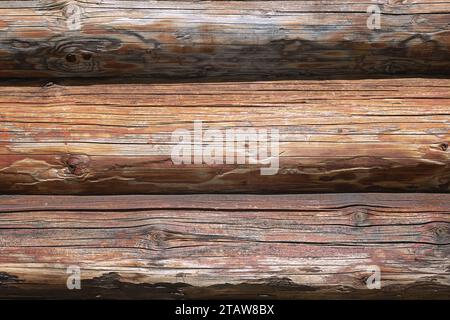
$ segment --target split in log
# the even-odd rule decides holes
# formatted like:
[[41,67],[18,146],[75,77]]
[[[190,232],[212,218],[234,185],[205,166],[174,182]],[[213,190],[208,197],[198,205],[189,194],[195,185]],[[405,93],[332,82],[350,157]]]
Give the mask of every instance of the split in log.
[[[0,193],[64,194],[195,193],[220,193],[374,192],[450,192],[450,79],[445,79],[289,81],[246,83],[140,84],[82,83],[67,80],[40,86],[3,80],[0,87]],[[178,129],[185,129],[191,135],[195,120],[203,121],[203,128],[225,130],[230,128],[279,130],[279,169],[275,175],[263,176],[260,170],[265,165],[245,164],[175,164],[172,155],[174,145],[172,134]],[[248,150],[245,145],[239,152],[244,155]]]
[[372,12],[367,10],[374,4],[367,0],[297,1],[146,1],[86,0],[80,1],[38,0],[32,1],[0,1],[0,77],[61,77],[138,76],[169,79],[188,78],[246,79],[299,78],[316,76],[335,77],[408,74],[423,75],[450,75],[450,1],[417,0],[412,3],[401,1],[383,1],[375,6],[381,11],[379,30],[368,26]]
[[[103,196],[0,196],[0,298],[25,297],[52,298],[218,298],[417,298],[450,299],[450,194],[324,194],[320,195],[245,195]],[[67,267],[80,267],[81,290],[68,290],[66,286],[68,276]],[[368,290],[367,281],[373,273],[370,269],[380,271],[381,289]]]

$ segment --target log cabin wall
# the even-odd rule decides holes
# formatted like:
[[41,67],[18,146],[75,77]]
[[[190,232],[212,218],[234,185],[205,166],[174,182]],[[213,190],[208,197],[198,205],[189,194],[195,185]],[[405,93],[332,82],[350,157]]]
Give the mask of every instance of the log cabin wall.
[[[450,299],[450,1],[376,1],[381,13],[381,28],[373,30],[367,27],[369,1],[90,1],[0,1],[0,298],[168,299],[241,298],[272,299],[411,299]],[[269,139],[277,133],[277,170],[269,175],[260,174],[267,165],[254,163],[221,162],[179,163],[173,159],[174,131],[188,133],[194,146],[196,124],[201,123],[204,130],[267,130]],[[68,267],[80,267],[81,290],[68,290]],[[368,282],[376,269],[381,273],[381,288],[370,288]],[[247,143],[234,150],[233,159],[249,152]]]

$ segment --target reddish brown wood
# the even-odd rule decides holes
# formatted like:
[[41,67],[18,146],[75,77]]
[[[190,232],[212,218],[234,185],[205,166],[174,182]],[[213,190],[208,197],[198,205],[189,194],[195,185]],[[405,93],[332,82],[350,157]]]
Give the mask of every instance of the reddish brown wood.
[[[275,195],[269,196],[241,195],[139,196],[0,196],[0,298],[15,297],[152,298],[288,298],[450,298],[450,226],[450,194],[327,194],[323,195]],[[81,266],[82,290],[66,290],[66,268],[73,265]],[[366,281],[371,274],[367,268],[374,265],[380,267],[382,286],[380,290],[367,290]]]
[[[3,81],[0,86],[0,193],[67,194],[182,193],[245,192],[249,193],[396,191],[450,192],[450,79],[415,79],[297,81],[221,83],[138,84],[115,84],[108,81],[87,82],[67,81],[30,83]],[[260,165],[245,165],[175,164],[170,153],[174,145],[170,136],[177,129],[193,130],[195,120],[202,120],[205,128],[226,130],[230,128],[280,130],[279,158],[280,168],[275,176],[261,176]]]
[[[186,1],[46,0],[34,1],[0,1],[0,77],[63,77],[134,76],[169,79],[189,78],[228,79],[310,78],[314,76],[343,77],[410,74],[425,75],[450,75],[450,2],[425,0],[406,1],[376,1],[358,0],[336,1]],[[367,25],[369,6],[378,5],[381,12],[381,29],[371,30]]]

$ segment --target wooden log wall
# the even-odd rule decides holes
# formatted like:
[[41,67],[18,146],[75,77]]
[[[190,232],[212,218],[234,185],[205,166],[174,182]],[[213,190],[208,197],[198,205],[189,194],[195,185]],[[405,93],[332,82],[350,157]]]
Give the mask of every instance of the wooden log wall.
[[[402,298],[447,299],[450,294],[450,227],[449,194],[328,194],[324,195],[196,195],[182,196],[0,196],[0,296],[53,298],[58,297],[91,298],[169,298],[173,299],[202,298],[310,299],[325,298]],[[67,290],[67,267],[77,264],[81,269],[81,290]],[[380,267],[382,286],[380,290],[369,290],[365,284],[371,274],[369,266]]]
[[[238,298],[275,299],[381,299],[450,299],[450,2],[425,0],[403,1],[383,0],[371,2],[381,9],[380,29],[370,30],[367,25],[369,1],[197,1],[29,0],[25,1],[0,1],[0,299],[9,298],[129,298],[182,299]],[[273,175],[261,175],[262,164],[246,163],[218,163],[177,163],[173,157],[173,133],[183,129],[196,144],[194,125],[201,122],[205,130],[267,130],[269,139],[279,133],[279,143],[274,154],[279,166]],[[68,267],[80,266],[82,290],[67,289]],[[370,290],[366,284],[375,266],[381,273],[381,289]],[[248,143],[234,150],[233,159],[249,152]],[[225,134],[224,141],[202,141],[208,143],[231,142]]]
[[29,1],[0,1],[0,77],[60,77],[137,76],[166,79],[192,78],[245,79],[332,77],[342,77],[376,75],[450,75],[450,2],[425,0],[405,1],[379,0],[372,3],[378,5],[382,15],[380,29],[372,30],[367,27],[369,0],[334,1],[138,1],[94,0],[66,1],[58,0],[33,0]]

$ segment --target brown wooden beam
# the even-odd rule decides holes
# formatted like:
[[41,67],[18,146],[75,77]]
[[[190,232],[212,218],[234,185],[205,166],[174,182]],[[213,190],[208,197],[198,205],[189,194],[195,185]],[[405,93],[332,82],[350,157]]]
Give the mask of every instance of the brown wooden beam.
[[[52,298],[227,298],[421,298],[448,299],[450,295],[450,226],[450,194],[325,194],[321,195],[213,195],[135,196],[0,196],[0,298],[25,297]],[[81,271],[81,290],[67,290],[68,266],[79,266]],[[366,284],[374,265],[381,271],[381,289],[368,289]]]
[[[367,0],[335,1],[106,1],[88,0],[78,1],[38,0],[32,1],[0,1],[0,77],[60,77],[137,76],[168,79],[179,78],[257,79],[282,78],[307,78],[315,76],[338,77],[405,74],[424,75],[450,75],[450,2],[421,0],[413,2],[391,1],[378,4]],[[380,29],[370,30],[367,25],[371,5],[377,5],[381,12]]]
[[[20,83],[4,80],[0,86],[0,193],[67,194],[182,193],[245,192],[249,193],[390,191],[401,192],[450,192],[450,79],[417,79],[298,81],[222,83],[156,84],[116,84],[105,81],[90,82],[64,81],[49,83]],[[210,164],[205,161],[201,164],[176,164],[170,154],[177,142],[173,142],[171,135],[176,129],[187,129],[192,138],[195,120],[202,121],[204,129],[230,129],[279,130],[279,170],[275,175],[263,176],[259,168],[269,165],[242,164]],[[248,148],[236,146],[235,153],[248,153]]]

